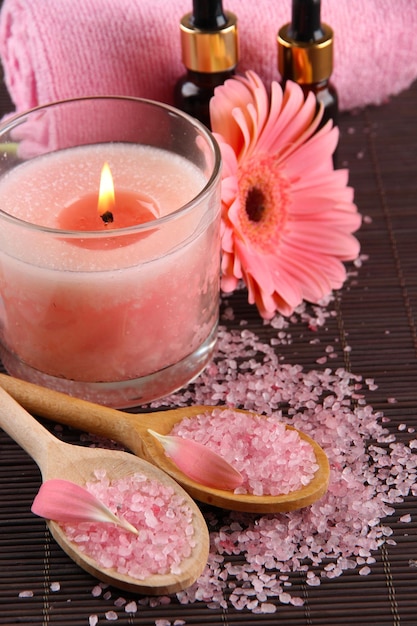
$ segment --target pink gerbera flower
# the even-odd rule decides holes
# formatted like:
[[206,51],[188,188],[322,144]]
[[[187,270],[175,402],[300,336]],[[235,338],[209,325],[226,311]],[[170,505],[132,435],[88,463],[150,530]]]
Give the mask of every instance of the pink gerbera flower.
[[220,146],[223,160],[222,189],[222,290],[230,294],[242,279],[247,285],[249,302],[256,304],[262,317],[269,320],[277,312],[288,315],[304,300],[317,303],[344,284],[346,273],[343,261],[356,259],[360,246],[352,233],[360,227],[361,219],[353,200],[353,189],[348,187],[348,170],[334,170],[332,158],[338,139],[338,129],[329,122],[318,131],[323,112],[316,113],[316,99],[312,93],[306,99],[300,86],[292,82],[287,82],[284,93],[278,82],[272,82],[270,98],[259,76],[249,71],[245,76],[237,76],[216,89],[210,104],[211,126]]

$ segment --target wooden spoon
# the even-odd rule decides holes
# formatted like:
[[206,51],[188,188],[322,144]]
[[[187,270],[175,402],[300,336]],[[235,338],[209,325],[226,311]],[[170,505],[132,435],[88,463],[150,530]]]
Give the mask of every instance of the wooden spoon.
[[310,483],[301,489],[284,495],[272,496],[238,495],[233,492],[204,486],[191,479],[178,469],[174,463],[166,456],[161,444],[147,431],[148,427],[163,435],[169,434],[176,422],[220,407],[202,406],[194,406],[150,413],[133,414],[88,402],[5,375],[0,373],[0,385],[5,389],[21,404],[27,408],[30,412],[85,431],[101,435],[121,443],[134,453],[156,465],[173,477],[193,498],[206,503],[233,510],[264,513],[289,511],[307,506],[322,496],[327,490],[330,472],[328,459],[322,448],[306,434],[299,431],[299,435],[313,446],[319,468]]
[[41,471],[43,481],[53,478],[67,479],[84,487],[86,482],[94,477],[94,470],[105,469],[110,480],[128,476],[138,472],[171,487],[184,498],[193,513],[193,521],[196,543],[191,555],[182,561],[181,574],[169,574],[153,575],[141,580],[119,573],[113,569],[102,568],[96,561],[80,551],[76,545],[70,541],[58,523],[51,521],[47,522],[52,535],[64,551],[81,567],[100,580],[125,590],[141,593],[155,595],[174,593],[191,585],[203,571],[208,558],[209,548],[209,534],[204,518],[195,503],[176,481],[153,465],[127,452],[97,448],[91,448],[64,443],[56,438],[19,405],[13,398],[0,388],[0,426],[35,460]]

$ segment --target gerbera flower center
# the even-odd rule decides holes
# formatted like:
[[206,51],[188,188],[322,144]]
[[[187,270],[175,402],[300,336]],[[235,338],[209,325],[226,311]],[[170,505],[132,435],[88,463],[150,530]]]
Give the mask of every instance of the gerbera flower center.
[[256,155],[251,158],[240,168],[238,177],[240,202],[239,223],[241,234],[255,247],[265,253],[273,252],[278,244],[287,220],[290,199],[289,195],[290,183],[281,170],[277,157],[268,155]]
[[265,211],[265,198],[262,190],[256,187],[252,187],[247,193],[245,209],[249,219],[254,222],[259,222],[262,218]]

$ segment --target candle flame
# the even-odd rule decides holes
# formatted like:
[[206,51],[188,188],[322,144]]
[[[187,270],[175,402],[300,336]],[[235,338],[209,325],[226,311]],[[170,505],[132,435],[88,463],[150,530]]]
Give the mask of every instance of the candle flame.
[[105,223],[113,222],[113,214],[115,206],[115,199],[113,179],[110,168],[107,162],[105,162],[101,172],[98,203],[98,213]]

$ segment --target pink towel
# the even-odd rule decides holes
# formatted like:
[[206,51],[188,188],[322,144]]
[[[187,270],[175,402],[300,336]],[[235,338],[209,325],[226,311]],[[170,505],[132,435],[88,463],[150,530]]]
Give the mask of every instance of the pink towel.
[[[174,84],[184,71],[180,56],[179,21],[183,14],[191,10],[192,0],[58,0],[4,0],[0,18],[0,55],[4,68],[5,80],[16,109],[20,111],[58,99],[88,95],[111,94],[140,96],[171,103]],[[370,104],[380,104],[388,97],[408,87],[417,77],[417,0],[322,0],[322,19],[333,27],[335,34],[335,60],[333,80],[339,92],[341,110],[350,109]],[[241,46],[240,70],[253,69],[268,83],[273,79],[278,80],[276,34],[279,27],[290,20],[291,0],[224,0],[224,7],[238,15]]]

